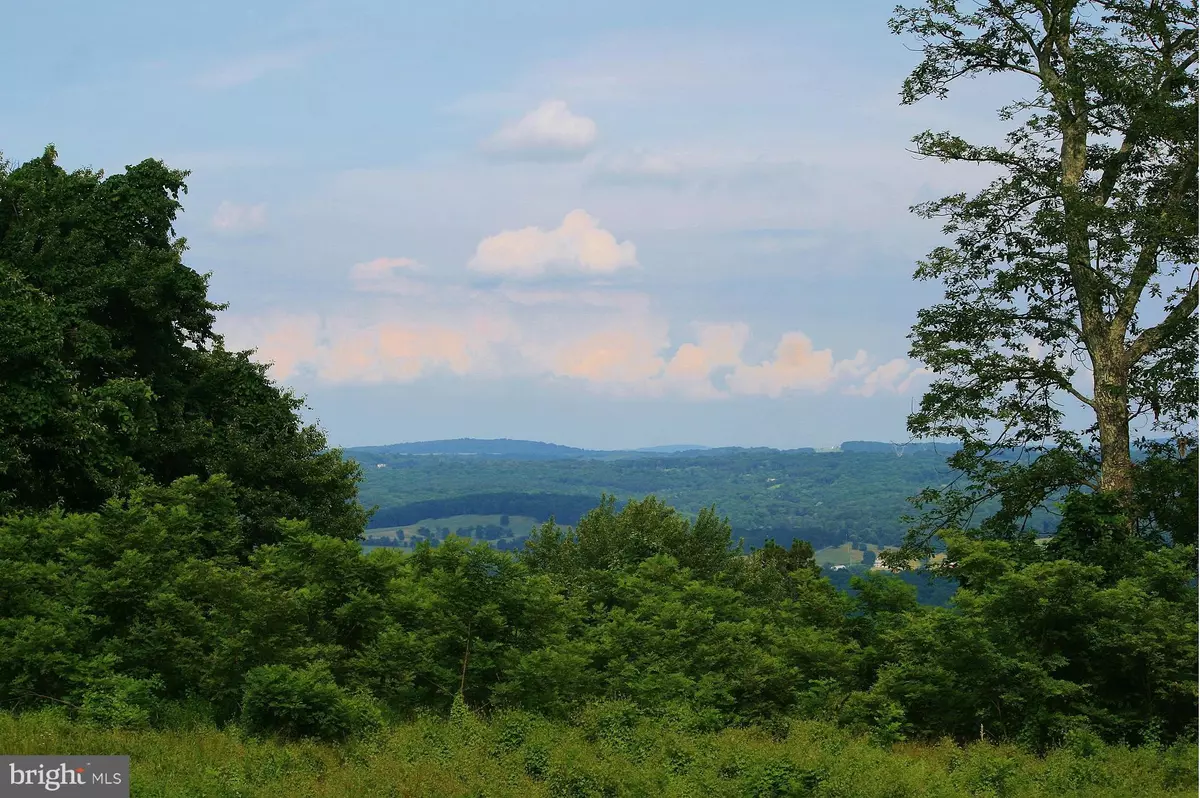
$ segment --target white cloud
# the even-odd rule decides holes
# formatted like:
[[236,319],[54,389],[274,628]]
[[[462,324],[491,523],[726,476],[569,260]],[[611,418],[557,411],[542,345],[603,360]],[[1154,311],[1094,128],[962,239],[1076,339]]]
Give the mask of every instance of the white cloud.
[[786,391],[800,389],[823,391],[841,376],[860,374],[867,361],[867,353],[860,350],[852,360],[835,361],[832,349],[815,350],[811,338],[800,332],[789,332],[784,334],[775,350],[774,358],[755,365],[740,364],[726,381],[735,394],[762,395],[777,398]]
[[848,392],[864,396],[871,396],[881,390],[895,392],[898,385],[906,376],[910,369],[909,362],[903,358],[896,358],[875,368],[866,375],[861,385],[851,387]]
[[750,336],[749,326],[741,323],[727,324],[698,325],[698,342],[680,345],[663,371],[662,380],[688,397],[696,399],[715,399],[727,397],[727,393],[713,384],[714,373],[721,368],[735,368],[742,363],[742,352]]
[[222,331],[232,347],[258,348],[260,360],[273,361],[272,376],[281,380],[302,376],[333,384],[404,383],[442,372],[466,377],[572,381],[589,390],[613,396],[707,401],[749,396],[779,398],[793,392],[824,393],[836,388],[866,397],[882,392],[903,392],[926,371],[899,357],[877,366],[862,349],[851,358],[836,360],[832,349],[816,349],[808,335],[795,330],[782,334],[770,359],[749,362],[744,354],[753,334],[749,325],[739,322],[697,323],[683,340],[671,340],[670,325],[645,294],[605,287],[539,289],[504,285],[482,288],[419,281],[420,292],[387,289],[389,282],[421,270],[420,264],[408,258],[386,257],[355,264],[349,277],[364,292],[351,303],[323,314],[269,314],[261,318],[223,317]]
[[895,388],[895,393],[906,393],[911,391],[917,384],[928,382],[927,378],[933,376],[933,371],[923,366],[919,366],[911,371]]
[[572,113],[565,102],[558,100],[544,102],[520,119],[504,126],[483,143],[483,149],[487,152],[512,158],[541,160],[547,158],[581,158],[593,145],[597,137],[597,128],[593,119]]
[[360,319],[347,314],[326,316],[275,314],[262,319],[231,319],[226,321],[224,333],[231,346],[257,348],[256,360],[273,363],[270,376],[282,381],[306,372],[324,382],[340,384],[404,383],[441,370],[463,375],[487,371],[490,350],[496,342],[512,335],[503,324],[477,313],[457,326],[419,318],[398,321]]
[[869,371],[860,383],[846,387],[845,393],[867,397],[880,393],[902,394],[910,391],[917,384],[933,373],[927,368],[904,358],[895,358]]
[[282,381],[304,375],[331,384],[406,383],[440,372],[466,377],[570,380],[599,393],[622,397],[673,397],[695,401],[721,400],[737,396],[779,398],[790,392],[824,393],[840,383],[846,392],[869,397],[880,391],[899,392],[922,370],[907,372],[907,361],[896,360],[870,370],[865,351],[848,360],[836,361],[830,349],[815,350],[807,336],[795,331],[784,334],[772,359],[756,364],[745,363],[742,352],[752,333],[743,323],[697,325],[695,340],[672,344],[665,319],[617,310],[599,316],[582,312],[580,305],[566,305],[550,316],[527,315],[528,308],[507,306],[493,295],[457,307],[451,315],[436,296],[400,307],[354,307],[324,316],[275,314],[261,319],[225,318],[222,331],[232,347],[257,348],[259,361],[272,361],[271,377]]
[[262,231],[267,226],[266,204],[239,204],[228,201],[222,201],[216,210],[211,221],[213,229],[220,233],[228,235],[243,235]]
[[561,348],[557,353],[552,366],[552,373],[556,376],[575,378],[619,388],[627,386],[645,385],[663,371],[664,361],[660,354],[667,343],[664,336],[641,330],[619,327],[597,331]]
[[612,233],[599,227],[598,221],[581,209],[569,212],[559,227],[549,231],[534,227],[502,232],[481,241],[468,267],[482,273],[515,277],[535,277],[551,270],[599,275],[610,274],[624,268],[637,266],[636,247],[631,241],[618,242]]

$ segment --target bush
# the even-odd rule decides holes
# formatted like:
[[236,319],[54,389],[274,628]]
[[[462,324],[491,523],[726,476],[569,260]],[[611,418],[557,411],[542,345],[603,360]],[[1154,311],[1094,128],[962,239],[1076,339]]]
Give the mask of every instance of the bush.
[[243,696],[242,721],[247,730],[253,733],[273,732],[285,737],[307,737],[325,740],[340,740],[374,731],[383,723],[378,709],[368,698],[350,694],[337,685],[326,667],[313,666],[300,670],[284,664],[258,667],[247,674]]
[[906,739],[904,710],[898,703],[878,693],[872,692],[857,692],[850,695],[844,704],[840,714],[840,722],[855,732],[867,734],[875,745],[886,747]]
[[111,675],[95,680],[84,692],[80,714],[83,720],[103,727],[129,729],[144,729],[149,727],[158,704],[157,694],[163,687],[158,679],[139,679],[122,676]]
[[333,746],[306,741],[246,738],[237,727],[168,731],[116,731],[75,724],[61,708],[12,715],[0,710],[0,751],[28,755],[41,750],[83,750],[130,755],[138,794],[234,796],[257,798],[303,795],[315,798],[381,798],[398,794],[442,797],[533,798],[555,796],[707,796],[725,798],[753,796],[839,796],[843,798],[1111,798],[1182,798],[1196,795],[1195,743],[1164,749],[1098,745],[1084,759],[1063,747],[1042,758],[1013,746],[976,742],[962,748],[948,741],[933,746],[908,742],[886,750],[826,722],[797,721],[787,740],[779,743],[756,729],[728,729],[715,734],[684,734],[662,721],[642,715],[636,724],[636,747],[625,753],[603,742],[589,743],[586,738],[611,722],[623,727],[621,708],[593,708],[593,731],[524,713],[498,712],[489,719],[478,718],[482,741],[467,741],[450,718],[426,716],[393,724],[372,740]]

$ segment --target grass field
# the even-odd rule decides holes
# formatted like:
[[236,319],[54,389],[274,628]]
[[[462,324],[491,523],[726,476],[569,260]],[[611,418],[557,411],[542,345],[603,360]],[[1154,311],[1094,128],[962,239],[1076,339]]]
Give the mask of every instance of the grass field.
[[[465,534],[460,532],[477,526],[500,525],[501,515],[460,515],[443,518],[424,519],[416,523],[400,527],[375,528],[366,530],[366,534],[371,537],[401,538],[411,545],[419,539],[416,535],[418,529],[424,527],[435,532],[444,527],[456,534]],[[510,516],[508,527],[513,537],[520,538],[528,536],[531,531],[542,523],[535,518],[524,516]]]
[[237,730],[206,727],[175,731],[107,731],[70,723],[60,712],[45,712],[16,717],[0,712],[0,749],[10,754],[130,755],[132,796],[143,798],[357,798],[407,797],[517,798],[545,796],[702,796],[713,798],[810,795],[831,798],[945,798],[995,796],[1010,798],[1160,798],[1196,795],[1197,766],[1194,745],[1156,751],[1079,743],[1041,759],[1013,748],[982,743],[967,746],[898,744],[888,751],[830,725],[799,721],[771,736],[756,730],[730,730],[717,734],[687,733],[667,723],[633,719],[627,710],[595,707],[573,726],[554,724],[523,713],[502,713],[485,722],[471,715],[454,721],[429,717],[392,727],[373,738],[341,746],[252,739]]
[[[820,549],[815,552],[815,559],[818,565],[824,566],[839,565],[854,565],[861,564],[864,552],[850,548],[851,544],[847,542],[835,547],[829,547]],[[882,549],[873,544],[867,544],[868,549],[877,553]]]
[[[814,559],[819,566],[826,567],[836,565],[856,565],[861,564],[864,551],[852,549],[851,544],[848,542],[835,547],[828,547],[817,550],[814,554]],[[868,550],[875,552],[877,555],[886,549],[873,544],[866,544]],[[930,558],[930,562],[937,563],[945,559],[945,553],[937,553]],[[883,570],[883,566],[877,556],[876,563],[872,566],[873,570]],[[919,563],[914,560],[909,563],[914,568],[918,567]]]

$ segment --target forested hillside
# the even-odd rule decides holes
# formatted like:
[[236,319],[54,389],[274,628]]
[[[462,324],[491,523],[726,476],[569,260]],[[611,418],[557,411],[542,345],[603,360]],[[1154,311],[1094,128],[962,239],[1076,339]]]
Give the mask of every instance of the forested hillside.
[[[537,461],[430,456],[416,457],[351,450],[347,453],[365,466],[360,496],[365,505],[379,507],[368,526],[377,528],[409,524],[426,519],[471,514],[514,514],[573,524],[606,493],[623,501],[653,494],[692,516],[710,505],[729,518],[736,537],[744,538],[748,546],[761,546],[769,537],[788,545],[792,539],[806,540],[818,548],[853,541],[891,546],[900,544],[906,527],[901,517],[911,510],[908,498],[928,487],[948,484],[955,474],[945,463],[947,452],[935,453],[931,447],[896,455],[889,444],[887,452],[812,453],[766,449],[730,449],[616,460],[568,459]],[[1042,510],[1031,521],[1038,534],[1050,533],[1058,521],[1052,511]]]
[[501,457],[509,459],[552,459],[597,456],[604,453],[541,442],[505,439],[456,439],[449,440],[414,442],[376,446],[357,447],[351,450],[357,459],[374,458],[378,461],[397,455],[454,455],[478,457]]

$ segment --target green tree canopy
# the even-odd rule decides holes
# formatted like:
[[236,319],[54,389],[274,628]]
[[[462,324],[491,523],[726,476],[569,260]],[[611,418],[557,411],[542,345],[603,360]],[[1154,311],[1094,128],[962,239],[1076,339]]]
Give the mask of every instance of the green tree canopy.
[[[990,533],[1007,535],[1036,507],[1061,490],[1080,487],[1115,492],[1126,504],[1135,497],[1136,470],[1131,455],[1131,424],[1143,418],[1154,433],[1195,443],[1197,408],[1197,4],[1172,0],[994,0],[967,4],[945,0],[932,0],[896,10],[891,29],[919,39],[924,58],[903,84],[903,103],[944,96],[959,79],[993,73],[1029,78],[1031,92],[1000,110],[1001,119],[1019,122],[1002,144],[975,144],[949,132],[924,132],[914,139],[917,153],[946,162],[979,163],[998,169],[1001,175],[975,196],[960,193],[916,207],[918,214],[943,219],[953,244],[935,249],[916,271],[917,279],[942,281],[945,301],[921,311],[911,333],[912,353],[936,374],[908,428],[915,437],[954,437],[965,444],[950,462],[967,475],[957,486],[924,492],[919,503],[934,510],[910,537],[910,549],[922,549],[938,527],[964,525],[980,500],[1001,495],[1004,507],[990,521]],[[1064,408],[1069,401],[1079,405],[1091,422],[1075,428]],[[1090,387],[1075,378],[1080,370],[1091,373]],[[999,450],[1018,455],[997,460]]]
[[277,518],[306,518],[330,534],[351,538],[359,534],[367,516],[355,500],[359,468],[327,449],[322,432],[299,421],[300,399],[270,382],[264,366],[250,360],[250,352],[228,352],[213,327],[220,306],[207,298],[207,279],[181,262],[187,243],[173,232],[187,174],[150,159],[112,176],[85,169],[69,172],[58,166],[52,146],[41,157],[13,169],[0,167],[0,440],[0,512],[58,507],[85,512],[147,480],[164,484],[188,475],[229,474],[238,488],[240,510],[248,517],[250,545],[274,539]]

